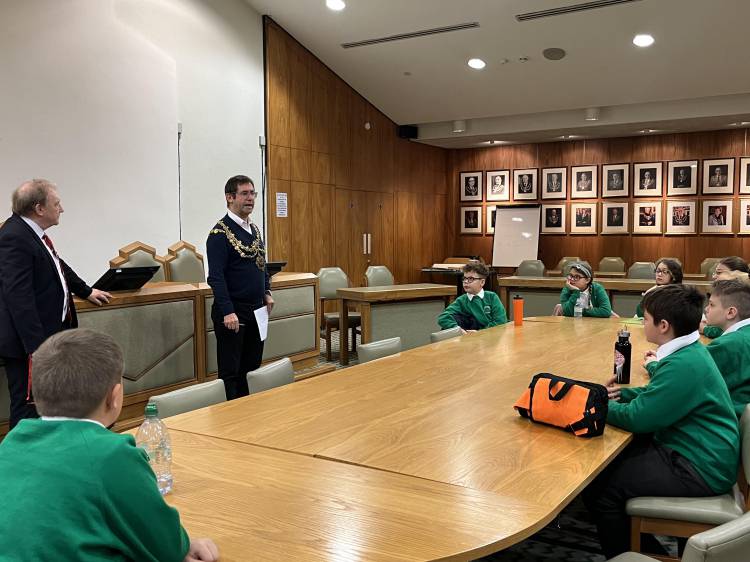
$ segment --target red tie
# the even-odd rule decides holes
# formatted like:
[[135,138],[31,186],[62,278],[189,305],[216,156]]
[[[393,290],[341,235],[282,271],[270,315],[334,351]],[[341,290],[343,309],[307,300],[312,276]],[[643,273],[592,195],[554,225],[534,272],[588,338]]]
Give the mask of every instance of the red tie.
[[59,259],[59,257],[51,240],[48,236],[48,235],[44,234],[42,238],[51,251],[54,256]]

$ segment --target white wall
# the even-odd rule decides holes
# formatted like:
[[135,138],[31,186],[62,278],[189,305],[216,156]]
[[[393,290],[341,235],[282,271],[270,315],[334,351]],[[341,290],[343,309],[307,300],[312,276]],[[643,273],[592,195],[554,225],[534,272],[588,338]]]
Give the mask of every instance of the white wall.
[[[222,187],[229,176],[239,173],[251,175],[260,191],[261,154],[257,138],[264,133],[262,18],[241,0],[16,0],[0,3],[0,214],[8,216],[11,190],[28,177],[46,177],[58,184],[65,211],[60,225],[49,232],[63,256],[90,283],[104,271],[118,248],[137,239],[157,247],[157,252],[165,255],[167,246],[181,238],[203,248],[208,230],[225,211]],[[178,184],[177,124],[182,122],[181,179]],[[253,218],[262,227],[261,194]]]

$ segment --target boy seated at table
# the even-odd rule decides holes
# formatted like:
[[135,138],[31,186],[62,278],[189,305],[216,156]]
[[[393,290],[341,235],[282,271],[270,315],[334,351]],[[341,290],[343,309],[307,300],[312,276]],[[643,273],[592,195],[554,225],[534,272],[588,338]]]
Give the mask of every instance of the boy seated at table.
[[463,266],[463,286],[465,293],[456,298],[438,317],[437,321],[442,329],[448,329],[459,326],[463,333],[471,332],[503,324],[508,321],[505,309],[497,294],[484,288],[486,280],[490,273],[488,267],[480,262],[474,261]]
[[630,522],[625,510],[627,499],[643,496],[696,497],[713,496],[729,492],[736,480],[739,455],[739,435],[737,419],[726,384],[708,351],[699,341],[698,327],[702,312],[703,296],[693,287],[680,284],[662,286],[644,297],[644,330],[647,340],[659,345],[658,350],[646,352],[645,365],[651,379],[645,387],[622,388],[614,382],[614,377],[608,381],[609,407],[606,422],[636,434],[634,439],[583,492],[583,500],[594,516],[604,554],[610,558],[629,549]]
[[[722,259],[716,266],[712,275],[713,281],[735,279],[746,282],[750,282],[748,274],[750,268],[745,260],[737,256],[731,256]],[[716,338],[722,334],[721,327],[709,325],[704,314],[700,328],[700,333],[709,338]]]
[[589,265],[583,262],[573,262],[570,266],[565,285],[560,296],[560,304],[555,307],[553,314],[571,317],[575,316],[575,310],[578,305],[581,309],[581,316],[609,318],[612,314],[610,300],[603,286],[593,281],[593,273]]
[[711,342],[707,347],[726,383],[734,406],[734,411],[739,419],[750,400],[750,285],[746,282],[735,280],[720,280],[713,283],[710,297],[705,313],[708,324],[719,328],[724,332]]
[[108,428],[118,419],[123,403],[123,358],[121,349],[110,336],[86,328],[61,332],[48,338],[33,355],[31,381],[35,402],[41,418],[22,420],[0,444],[0,469],[2,488],[2,506],[0,510],[0,558],[10,560],[74,560],[78,562],[113,560],[168,561],[218,561],[218,550],[210,539],[190,540],[175,509],[167,505],[158,490],[156,479],[144,451],[136,447],[133,436],[111,433]]

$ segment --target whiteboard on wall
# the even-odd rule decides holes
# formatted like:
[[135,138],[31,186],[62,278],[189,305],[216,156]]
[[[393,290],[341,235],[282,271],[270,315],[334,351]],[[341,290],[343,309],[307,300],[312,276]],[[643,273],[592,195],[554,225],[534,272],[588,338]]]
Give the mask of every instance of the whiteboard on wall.
[[540,226],[540,205],[515,205],[511,206],[497,206],[496,213],[493,247],[492,265],[498,267],[517,267],[521,261],[538,259],[538,249]]

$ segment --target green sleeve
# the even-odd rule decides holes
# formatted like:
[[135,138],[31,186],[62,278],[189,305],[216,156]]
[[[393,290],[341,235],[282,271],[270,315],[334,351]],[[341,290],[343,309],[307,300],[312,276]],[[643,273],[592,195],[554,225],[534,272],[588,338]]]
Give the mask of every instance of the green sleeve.
[[625,387],[621,388],[620,402],[624,403],[628,403],[634,399],[643,392],[644,392],[647,387],[644,386],[640,387]]
[[612,312],[609,298],[604,287],[596,282],[592,283],[590,291],[592,308],[583,309],[583,315],[591,317],[609,318]]
[[491,318],[488,327],[498,326],[507,323],[508,321],[504,306],[496,293],[489,291],[485,291],[485,297],[489,297],[491,310],[490,314]]
[[732,343],[728,338],[722,337],[709,343],[706,348],[713,359],[726,383],[730,394],[738,385],[738,381],[732,375],[740,371],[740,346],[736,342]]
[[647,364],[646,364],[645,368],[649,375],[649,377],[653,377],[654,374],[658,366],[659,361],[652,361]]
[[453,316],[454,313],[460,313],[465,314],[467,313],[462,304],[467,301],[467,297],[464,294],[455,299],[438,317],[437,321],[439,326],[443,329],[448,329],[458,326]]
[[723,330],[716,326],[712,326],[706,325],[703,330],[703,335],[708,338],[713,339],[717,338],[723,334]]
[[121,545],[126,558],[134,560],[160,562],[182,562],[189,551],[190,540],[180,521],[178,511],[166,504],[159,491],[155,476],[148,462],[146,453],[135,446],[133,438],[129,436],[128,440],[122,443],[110,454],[105,457],[100,468],[102,489],[101,496],[108,527]]
[[560,303],[562,307],[563,315],[570,317],[574,316],[575,305],[580,295],[580,291],[578,289],[572,290],[565,286],[562,290],[560,297]]

